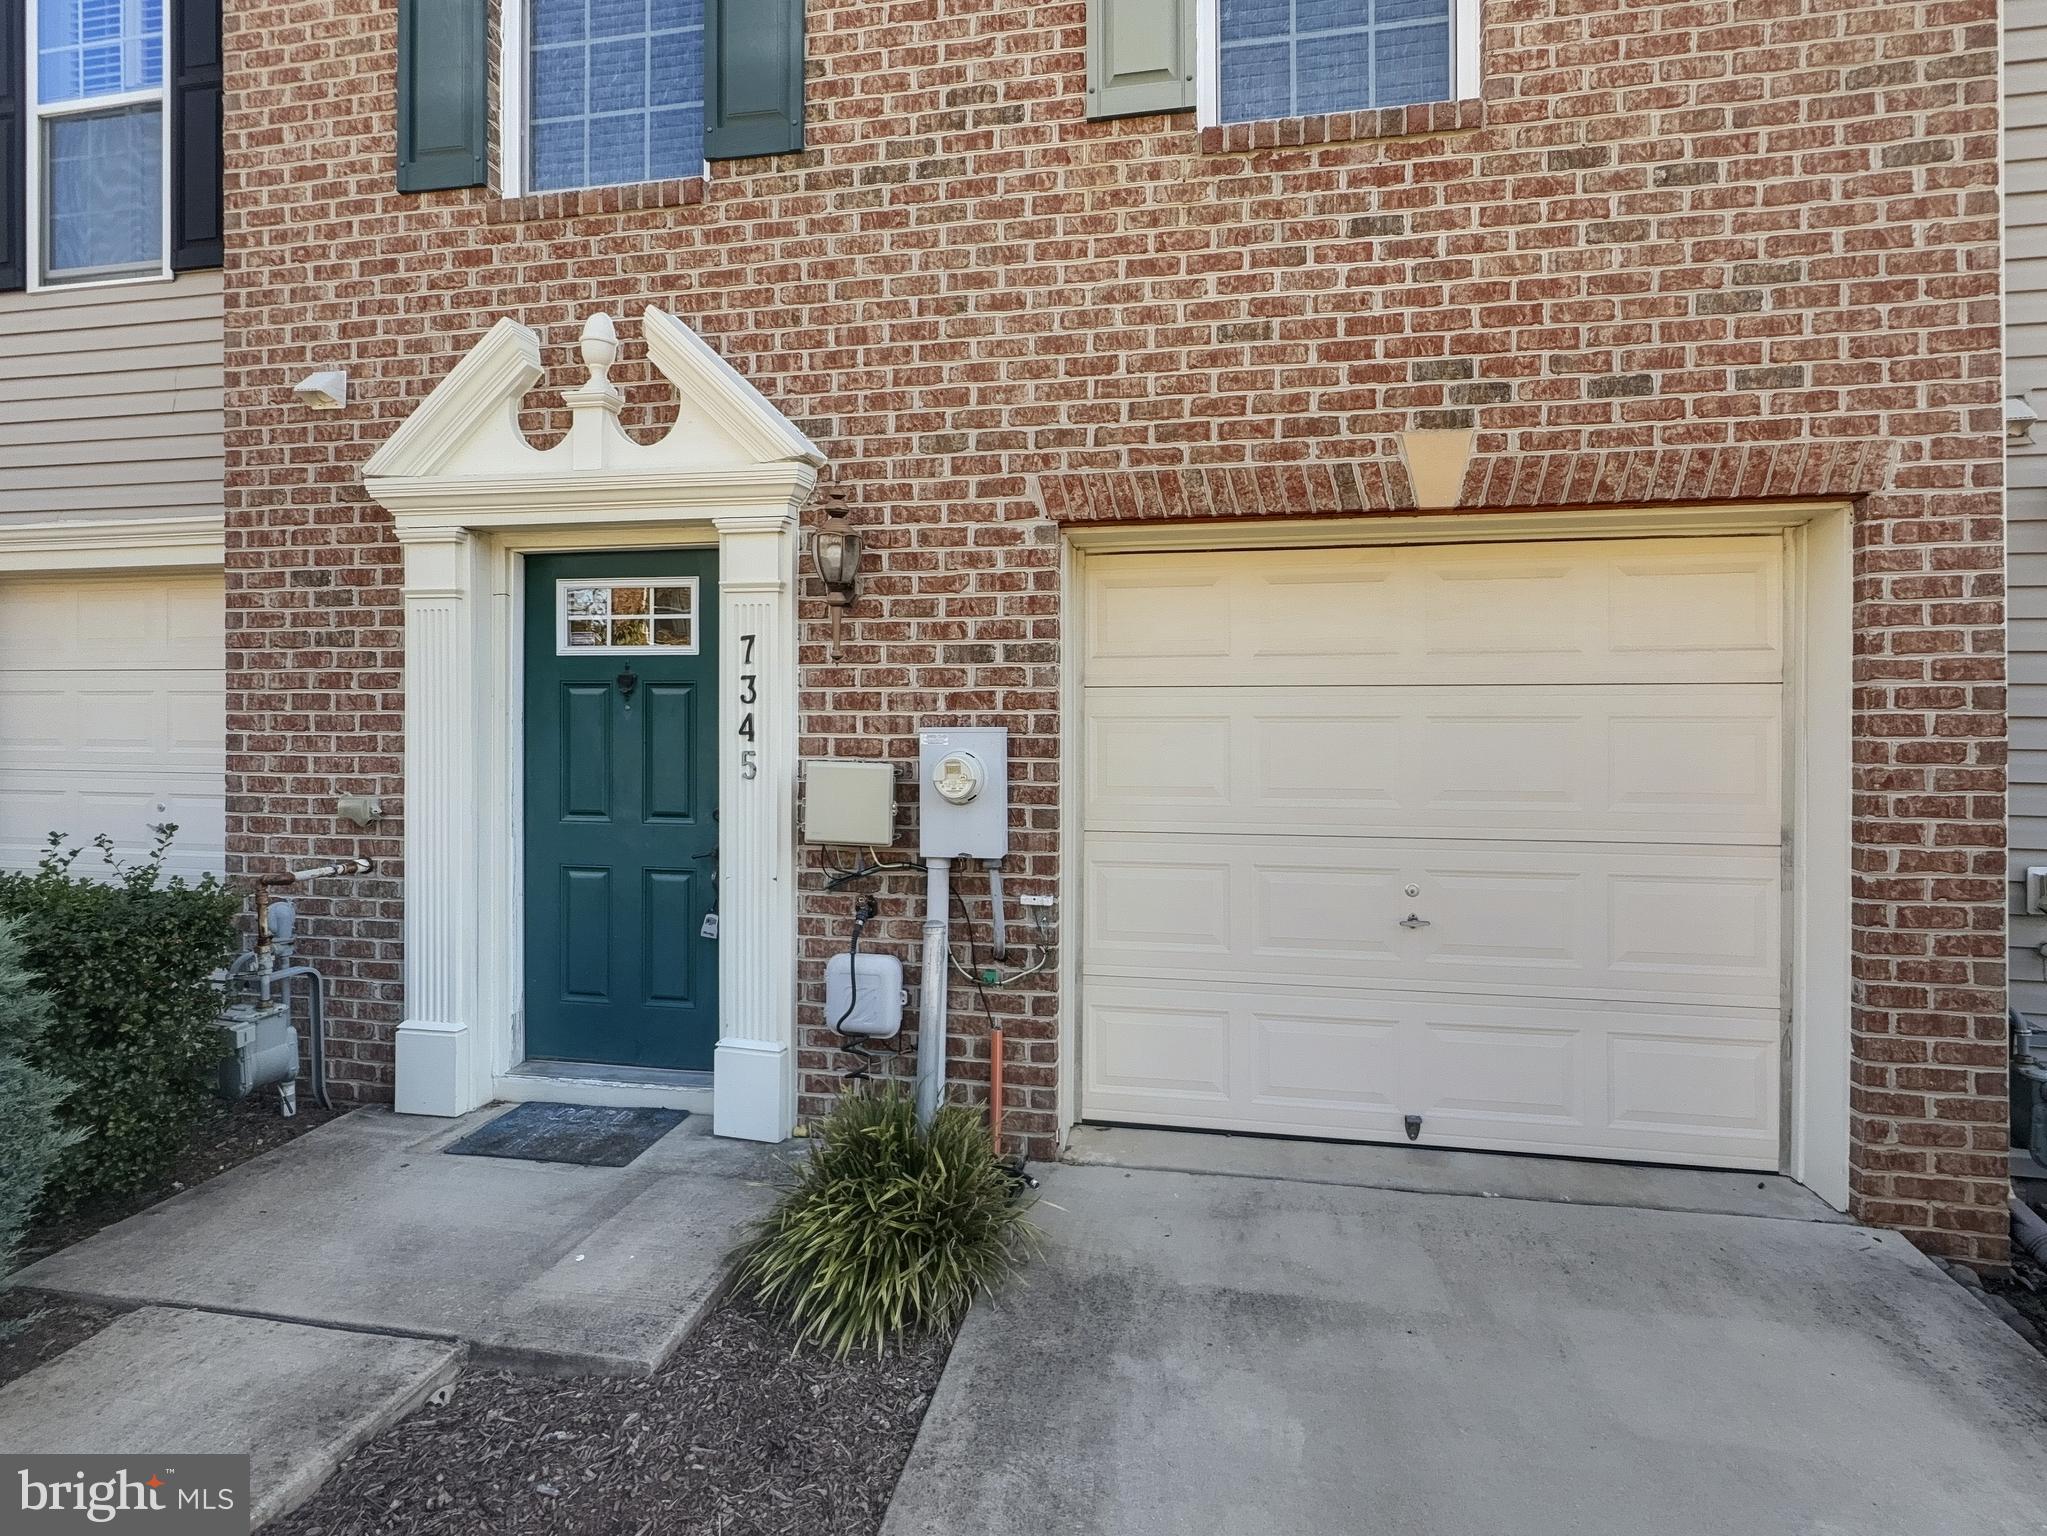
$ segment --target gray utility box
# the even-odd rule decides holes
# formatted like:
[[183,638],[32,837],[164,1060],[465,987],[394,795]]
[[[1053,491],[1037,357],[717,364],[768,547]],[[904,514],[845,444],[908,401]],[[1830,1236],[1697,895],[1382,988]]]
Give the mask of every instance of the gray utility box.
[[991,863],[1007,855],[1009,814],[1008,731],[1006,727],[933,728],[919,733],[919,832],[921,856],[928,858],[972,858]]
[[218,1068],[217,1092],[225,1099],[240,1099],[260,1087],[296,1079],[299,1065],[299,1040],[284,1003],[243,1002],[229,1007],[218,1020],[225,1054]]

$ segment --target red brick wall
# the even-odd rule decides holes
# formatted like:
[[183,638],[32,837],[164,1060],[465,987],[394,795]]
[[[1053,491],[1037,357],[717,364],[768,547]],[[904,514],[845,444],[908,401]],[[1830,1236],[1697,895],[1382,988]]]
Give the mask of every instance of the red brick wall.
[[[1189,116],[1083,120],[1083,0],[811,0],[807,151],[721,166],[708,187],[501,203],[482,189],[406,197],[393,191],[394,0],[228,0],[228,396],[232,860],[250,870],[302,855],[367,852],[386,864],[351,903],[307,904],[309,953],[338,975],[337,1079],[365,1098],[387,1094],[398,991],[400,652],[396,546],[356,480],[361,461],[491,322],[508,313],[541,330],[558,371],[590,307],[627,319],[648,301],[680,313],[821,445],[856,496],[875,556],[840,659],[825,655],[821,593],[804,591],[803,752],[910,757],[919,725],[1008,723],[1018,764],[1013,891],[1048,890],[1057,873],[1057,517],[1369,511],[1409,504],[1395,433],[1473,424],[1479,435],[1465,505],[1522,506],[1832,493],[1862,496],[1858,518],[1854,1175],[1857,1210],[1936,1251],[1992,1262],[2004,1254],[2003,683],[1996,8],[1987,0],[1487,0],[1484,102],[1200,134]],[[1050,980],[990,997],[1012,1038],[1010,1121],[1044,1150],[1054,1130],[1055,994]],[[820,1041],[818,967],[851,907],[805,855],[804,1074],[813,1109],[839,1062]],[[347,365],[355,398],[341,415],[308,415],[287,394],[303,371]],[[374,837],[343,836],[326,812],[333,794],[361,790],[393,809]],[[913,950],[917,887],[884,880],[878,941]],[[984,1072],[984,1026],[970,988],[955,1017],[968,1079]],[[628,418],[645,429],[661,412],[641,386]]]

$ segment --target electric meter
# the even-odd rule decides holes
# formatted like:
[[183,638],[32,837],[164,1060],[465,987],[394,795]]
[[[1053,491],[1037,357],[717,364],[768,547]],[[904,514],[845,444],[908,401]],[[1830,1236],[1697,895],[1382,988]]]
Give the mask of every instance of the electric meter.
[[970,751],[954,751],[943,754],[932,774],[933,787],[942,798],[953,805],[966,805],[979,795],[986,781],[986,775],[978,757]]

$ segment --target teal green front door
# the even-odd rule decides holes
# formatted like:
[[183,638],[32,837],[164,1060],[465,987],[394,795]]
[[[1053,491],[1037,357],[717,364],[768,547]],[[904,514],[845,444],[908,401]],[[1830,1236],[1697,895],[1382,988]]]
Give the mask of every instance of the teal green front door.
[[716,792],[717,558],[712,551],[529,556],[525,576],[524,790],[525,1036],[527,1058],[709,1071],[718,1033],[716,940],[705,931],[714,907],[718,837]]

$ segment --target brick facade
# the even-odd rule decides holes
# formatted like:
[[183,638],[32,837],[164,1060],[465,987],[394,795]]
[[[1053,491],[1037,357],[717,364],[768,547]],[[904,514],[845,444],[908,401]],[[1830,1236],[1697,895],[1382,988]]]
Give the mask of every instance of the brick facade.
[[[806,580],[800,709],[804,754],[911,757],[920,725],[1008,723],[1017,765],[1011,891],[1049,890],[1058,872],[1060,521],[1398,511],[1413,504],[1398,433],[1475,427],[1462,506],[1508,508],[1826,495],[1857,497],[1853,1183],[1857,1213],[1938,1252],[1994,1263],[2005,1255],[2004,755],[1996,7],[1988,0],[1485,0],[1484,100],[1202,132],[1190,115],[1084,120],[1083,0],[810,0],[806,152],[720,165],[709,182],[504,201],[485,189],[402,196],[393,189],[394,0],[228,0],[227,395],[231,867],[246,873],[309,855],[370,854],[383,871],[347,900],[305,901],[306,953],[336,978],[336,1082],[358,1098],[388,1097],[400,1000],[401,640],[398,546],[358,483],[360,463],[493,321],[509,314],[542,331],[554,382],[589,308],[679,313],[831,455],[827,483],[850,487],[874,554],[838,660],[826,654],[823,593]],[[1046,1151],[1055,1132],[1056,994],[1051,978],[989,998],[1011,1037],[1009,1121]],[[803,854],[805,1108],[819,1105],[841,1063],[820,1038],[820,966],[853,906]],[[868,939],[913,954],[922,886],[891,876]],[[288,392],[306,370],[347,366],[351,408],[308,415]],[[985,1021],[970,987],[955,993],[962,1079],[985,1077]],[[333,794],[378,793],[392,814],[360,838],[332,821]],[[662,414],[633,349],[627,423],[646,431]],[[543,438],[564,421],[536,395],[528,426]]]

